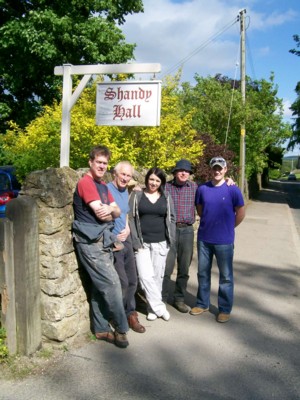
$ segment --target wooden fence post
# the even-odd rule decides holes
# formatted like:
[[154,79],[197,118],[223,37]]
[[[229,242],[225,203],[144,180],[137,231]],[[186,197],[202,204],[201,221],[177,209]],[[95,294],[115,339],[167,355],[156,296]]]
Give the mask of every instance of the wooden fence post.
[[40,288],[39,253],[38,220],[38,208],[35,200],[28,196],[21,196],[10,201],[7,205],[6,216],[13,224],[13,241],[14,245],[13,252],[15,292],[16,334],[17,350],[17,354],[29,355],[35,352],[41,345],[41,311]]
[[5,218],[1,218],[0,223],[0,282],[1,304],[1,318],[2,326],[5,327],[7,336],[7,346],[10,354],[14,354],[17,352],[16,327],[15,293],[14,269],[13,252],[13,226],[12,222]]

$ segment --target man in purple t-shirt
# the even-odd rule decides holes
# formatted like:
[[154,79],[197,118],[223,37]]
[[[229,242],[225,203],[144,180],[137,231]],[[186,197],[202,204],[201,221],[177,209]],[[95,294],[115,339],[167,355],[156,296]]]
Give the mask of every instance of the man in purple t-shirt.
[[233,302],[233,293],[234,289],[233,270],[234,239],[235,227],[241,223],[245,216],[245,210],[243,197],[240,190],[236,185],[228,186],[224,177],[227,171],[227,164],[224,158],[220,157],[215,157],[211,159],[210,164],[212,175],[212,180],[202,185],[197,189],[195,202],[198,215],[200,216],[200,223],[198,231],[197,243],[198,255],[198,288],[196,306],[191,309],[190,315],[199,315],[209,310],[210,300],[211,272],[213,256],[215,255],[219,271],[218,309],[217,322],[226,322],[229,320]]

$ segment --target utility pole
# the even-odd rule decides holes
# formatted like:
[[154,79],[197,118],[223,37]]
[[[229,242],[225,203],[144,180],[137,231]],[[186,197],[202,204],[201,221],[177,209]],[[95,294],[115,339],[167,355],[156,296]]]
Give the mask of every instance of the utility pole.
[[[239,10],[240,29],[240,33],[241,37],[240,42],[240,74],[241,88],[242,100],[243,106],[245,106],[246,96],[246,91],[245,68],[245,59],[246,61],[245,52],[245,19],[246,9]],[[239,178],[239,186],[243,194],[245,193],[245,137],[246,133],[245,122],[241,123],[240,138],[240,161],[239,165],[240,169]]]

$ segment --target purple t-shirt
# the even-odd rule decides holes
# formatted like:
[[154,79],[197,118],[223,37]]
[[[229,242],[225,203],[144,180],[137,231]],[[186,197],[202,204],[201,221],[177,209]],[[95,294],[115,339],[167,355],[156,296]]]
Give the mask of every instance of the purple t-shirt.
[[202,205],[202,213],[198,233],[198,241],[201,241],[213,244],[234,244],[235,226],[235,207],[239,207],[244,205],[244,202],[242,194],[239,188],[235,185],[227,186],[226,182],[220,186],[213,186],[212,182],[210,181],[197,188],[195,204],[198,205]]

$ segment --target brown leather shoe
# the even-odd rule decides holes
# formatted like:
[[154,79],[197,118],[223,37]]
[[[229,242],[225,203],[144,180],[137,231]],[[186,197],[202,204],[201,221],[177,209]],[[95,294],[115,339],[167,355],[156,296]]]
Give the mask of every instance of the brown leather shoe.
[[127,347],[129,344],[127,337],[125,333],[121,333],[116,331],[114,332],[115,340],[114,342],[117,347],[123,348],[127,348]]
[[221,323],[225,323],[229,321],[230,317],[230,314],[228,314],[220,312],[217,317],[217,319],[216,317],[217,322]]
[[95,333],[95,336],[97,340],[102,340],[111,343],[115,343],[115,336],[113,332],[111,331],[107,331],[109,332],[99,332]]
[[203,313],[208,311],[210,309],[208,308],[194,307],[190,310],[190,314],[193,315],[199,315]]
[[138,315],[136,311],[134,311],[129,315],[127,319],[128,319],[128,324],[131,329],[136,332],[140,333],[144,333],[146,330],[144,326],[140,324],[138,319]]

